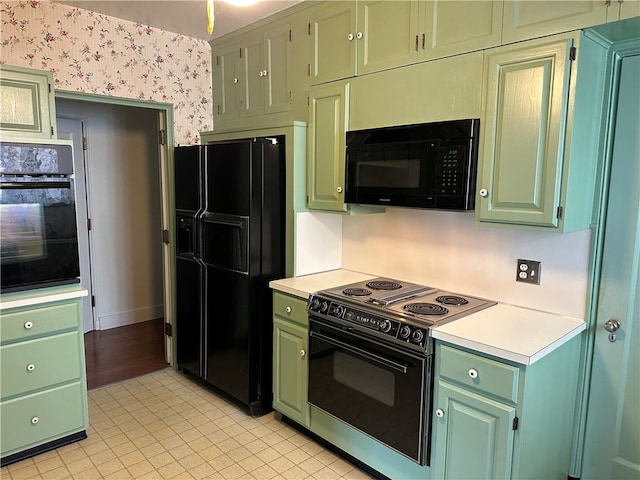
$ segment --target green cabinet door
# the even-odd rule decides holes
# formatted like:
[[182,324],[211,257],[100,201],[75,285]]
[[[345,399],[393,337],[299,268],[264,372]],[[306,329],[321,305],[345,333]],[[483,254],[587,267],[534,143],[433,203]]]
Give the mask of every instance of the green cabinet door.
[[214,122],[229,120],[238,117],[239,109],[239,47],[234,43],[229,44],[220,44],[212,47],[212,78],[214,109]]
[[560,203],[563,162],[568,153],[565,143],[571,112],[568,106],[573,103],[574,86],[571,80],[572,66],[570,51],[577,39],[570,34],[487,51],[485,58],[485,91],[481,122],[482,137],[478,168],[476,215],[477,221],[549,227],[557,227],[562,213]]
[[305,426],[309,426],[309,410],[307,402],[307,388],[308,384],[307,369],[307,352],[308,346],[307,329],[301,326],[275,316],[274,325],[273,349],[274,353],[273,366],[273,408],[295,421]]
[[515,407],[485,397],[455,386],[443,381],[438,381],[436,385],[436,397],[434,403],[434,417],[432,444],[435,448],[434,478],[443,479],[510,479],[514,439],[513,422],[516,415]]
[[500,45],[502,34],[502,23],[503,5],[502,1],[483,1],[475,0],[465,1],[436,0],[421,2],[421,21],[420,34],[416,44],[420,53],[420,59],[426,60],[464,53]]
[[240,98],[239,102],[241,116],[250,116],[263,114],[265,106],[265,89],[264,80],[265,70],[264,65],[263,36],[261,32],[252,32],[242,37],[242,44],[240,48]]
[[308,128],[307,187],[307,208],[343,212],[348,209],[344,201],[345,160],[346,129],[348,122],[349,83],[340,82],[310,88],[309,122]]
[[292,88],[290,84],[291,40],[291,28],[288,23],[281,26],[267,30],[264,34],[264,61],[265,67],[262,73],[262,79],[264,84],[265,94],[265,113],[273,113],[286,111],[291,108],[291,102]]
[[333,2],[329,1],[317,8],[311,13],[308,32],[312,37],[312,58],[310,62],[310,70],[311,82],[315,84],[354,76],[356,72],[356,1]]
[[3,138],[11,137],[32,138],[56,138],[57,134],[55,130],[55,103],[53,85],[53,74],[48,71],[2,65],[0,65],[0,130]]
[[357,29],[355,42],[357,46],[357,74],[363,74],[412,63],[418,61],[418,22],[419,0],[404,1],[370,0],[358,1],[357,16]]
[[600,24],[607,22],[608,9],[619,8],[607,5],[614,2],[598,0],[504,0],[503,43],[510,43],[557,33],[575,30],[587,26]]

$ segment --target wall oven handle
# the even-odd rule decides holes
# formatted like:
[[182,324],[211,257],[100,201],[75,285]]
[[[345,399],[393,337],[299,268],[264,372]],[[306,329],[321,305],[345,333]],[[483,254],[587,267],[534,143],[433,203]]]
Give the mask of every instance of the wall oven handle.
[[41,189],[64,188],[71,188],[71,182],[67,181],[54,181],[52,182],[4,182],[0,183],[0,189]]
[[376,362],[392,368],[406,374],[408,369],[407,366],[381,356],[351,345],[331,337],[312,331],[309,336],[314,337],[326,342],[344,349],[351,352],[367,358]]

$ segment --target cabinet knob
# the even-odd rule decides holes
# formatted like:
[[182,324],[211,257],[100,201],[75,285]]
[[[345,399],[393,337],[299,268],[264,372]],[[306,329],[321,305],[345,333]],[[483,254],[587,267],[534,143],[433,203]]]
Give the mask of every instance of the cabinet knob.
[[352,41],[354,39],[354,35],[351,33],[349,33],[347,37],[349,41]]
[[31,423],[34,425],[38,423],[39,422],[39,418],[36,416],[37,417],[32,417],[31,419]]
[[435,413],[438,418],[443,418],[444,416],[444,411],[441,409],[437,409]]
[[28,366],[27,364],[26,370],[29,372],[33,372],[35,369],[35,365],[33,364],[29,364]]
[[28,330],[32,328],[33,327],[33,323],[31,321],[27,321],[26,323],[25,321],[24,328]]
[[473,369],[470,369],[468,372],[469,377],[473,379],[474,379],[478,377],[478,373],[477,370]]
[[358,39],[361,39],[363,36],[362,32],[358,32],[356,35],[357,40]]
[[292,309],[290,306],[287,306],[285,309],[286,313],[291,313]]
[[343,189],[341,186],[338,186],[336,189],[337,193],[342,193]]
[[237,84],[238,82],[238,78],[234,78],[233,81],[234,84]]
[[604,327],[604,328],[607,332],[612,333],[616,332],[620,327],[621,325],[619,321],[614,319],[610,319],[605,322]]
[[263,76],[267,76],[268,75],[268,71],[267,70],[263,70],[262,72]]
[[484,188],[483,188],[479,191],[479,195],[484,198],[486,198],[488,195],[488,190]]
[[301,350],[300,351],[300,355],[301,357],[305,357],[306,353],[307,352],[303,349]]

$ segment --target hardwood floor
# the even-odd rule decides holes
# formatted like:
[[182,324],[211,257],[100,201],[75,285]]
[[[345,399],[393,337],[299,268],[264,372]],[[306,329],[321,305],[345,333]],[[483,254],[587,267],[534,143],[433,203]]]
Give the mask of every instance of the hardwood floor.
[[164,320],[162,318],[101,331],[92,331],[84,334],[87,377],[87,388],[92,389],[108,384],[150,373],[167,367],[164,357]]

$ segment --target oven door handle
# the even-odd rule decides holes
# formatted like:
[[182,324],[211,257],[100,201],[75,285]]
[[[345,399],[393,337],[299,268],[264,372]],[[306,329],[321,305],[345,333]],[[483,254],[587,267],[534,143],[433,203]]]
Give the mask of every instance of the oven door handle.
[[0,189],[5,189],[9,190],[16,189],[41,189],[64,188],[71,188],[71,182],[67,181],[54,181],[50,182],[0,182]]
[[316,332],[311,331],[309,336],[317,338],[328,343],[364,357],[391,368],[399,371],[404,374],[406,374],[408,369],[407,366],[357,347],[355,347],[339,340]]

